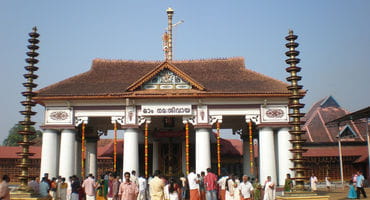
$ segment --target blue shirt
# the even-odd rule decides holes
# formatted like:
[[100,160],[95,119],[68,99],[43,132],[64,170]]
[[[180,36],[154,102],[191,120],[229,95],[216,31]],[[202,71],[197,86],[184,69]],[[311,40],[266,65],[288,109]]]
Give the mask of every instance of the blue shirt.
[[40,196],[45,197],[49,195],[48,193],[49,187],[48,183],[43,181],[43,183],[42,181],[39,185],[39,188]]
[[356,187],[363,187],[364,176],[362,175],[358,175],[356,179]]

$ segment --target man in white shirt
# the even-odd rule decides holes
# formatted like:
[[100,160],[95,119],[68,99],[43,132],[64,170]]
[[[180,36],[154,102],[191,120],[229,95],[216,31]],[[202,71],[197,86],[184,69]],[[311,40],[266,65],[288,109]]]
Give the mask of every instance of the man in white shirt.
[[132,170],[131,175],[131,179],[130,177],[131,182],[133,182],[137,185],[139,185],[138,180],[138,178],[136,176],[136,171],[134,170]]
[[218,180],[218,184],[220,188],[220,194],[219,192],[220,200],[225,200],[226,190],[226,181],[228,178],[228,176],[224,176],[222,177]]
[[193,168],[189,174],[188,173],[188,178],[190,194],[190,200],[198,200],[200,199],[199,190],[199,179],[197,175],[194,171]]
[[314,192],[318,191],[317,190],[317,186],[318,180],[316,176],[314,174],[313,172],[310,178],[311,191],[312,190]]
[[246,175],[243,176],[243,180],[240,184],[239,187],[240,193],[241,191],[241,196],[243,199],[244,200],[251,200],[252,196],[251,196],[253,189],[254,189],[252,185],[249,181],[249,177]]
[[146,196],[146,179],[141,176],[138,179],[139,191],[138,198],[136,199],[141,200],[147,199],[145,198]]

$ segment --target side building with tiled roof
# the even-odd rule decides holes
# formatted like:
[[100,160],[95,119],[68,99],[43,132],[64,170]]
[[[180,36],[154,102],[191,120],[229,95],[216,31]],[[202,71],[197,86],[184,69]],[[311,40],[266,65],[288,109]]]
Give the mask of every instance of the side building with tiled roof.
[[366,139],[366,121],[360,120],[354,121],[350,121],[346,124],[334,125],[326,125],[326,123],[350,113],[340,105],[331,95],[315,103],[307,113],[305,116],[305,123],[303,128],[307,132],[304,136],[306,143],[305,145],[308,150],[304,155],[307,160],[306,165],[314,173],[318,176],[319,179],[324,180],[325,176],[329,176],[334,180],[340,180],[340,176],[339,141],[340,138],[343,163],[344,180],[349,180],[357,170],[363,170],[365,175],[368,176],[368,153]]

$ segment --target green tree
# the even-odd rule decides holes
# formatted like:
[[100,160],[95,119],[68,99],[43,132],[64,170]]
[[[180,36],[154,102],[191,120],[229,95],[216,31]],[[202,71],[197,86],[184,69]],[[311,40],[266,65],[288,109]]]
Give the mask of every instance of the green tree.
[[[23,136],[19,134],[18,135],[18,131],[23,130],[24,128],[24,126],[19,124],[15,124],[9,131],[8,137],[3,141],[3,146],[18,146],[18,142],[23,140]],[[35,131],[37,132],[33,135],[29,135],[29,140],[32,140],[38,137],[41,137],[41,131],[39,130],[36,131],[35,128],[32,125],[31,130],[34,131]]]

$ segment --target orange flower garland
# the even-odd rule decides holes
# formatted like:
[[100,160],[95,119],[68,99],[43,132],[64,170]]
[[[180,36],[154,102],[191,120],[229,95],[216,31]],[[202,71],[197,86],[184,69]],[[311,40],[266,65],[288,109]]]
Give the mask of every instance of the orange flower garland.
[[117,122],[115,122],[114,125],[114,160],[113,171],[116,172],[117,164]]
[[148,124],[149,123],[145,122],[144,144],[144,163],[145,177],[148,178]]
[[250,174],[253,175],[254,173],[254,163],[253,148],[253,134],[252,125],[252,121],[250,120],[248,124],[249,128],[249,140],[250,156]]
[[221,173],[221,158],[220,143],[220,124],[217,120],[216,124],[217,134],[217,164],[218,174],[220,177]]
[[188,121],[185,125],[185,149],[186,165],[186,174],[189,174],[190,169],[189,168],[189,128]]
[[85,124],[83,121],[82,125],[81,138],[81,175],[83,179],[85,176]]

